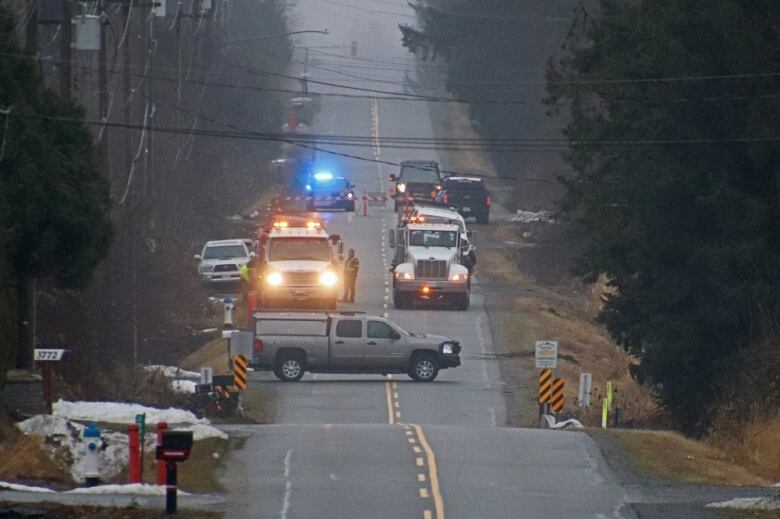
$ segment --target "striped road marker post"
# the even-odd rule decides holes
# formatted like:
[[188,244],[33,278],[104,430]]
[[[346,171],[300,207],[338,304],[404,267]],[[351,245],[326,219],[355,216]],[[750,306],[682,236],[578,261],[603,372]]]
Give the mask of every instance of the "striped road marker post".
[[247,385],[248,363],[247,357],[242,355],[236,355],[233,357],[234,375],[234,384],[238,391],[242,391],[246,389]]
[[547,414],[547,406],[549,405],[552,395],[553,374],[553,370],[549,368],[540,370],[539,379],[539,397],[538,401],[539,405],[539,419],[541,420],[543,415]]
[[556,414],[561,412],[563,408],[564,404],[564,389],[565,383],[564,379],[560,378],[555,378],[552,383],[552,396],[550,402],[551,410]]

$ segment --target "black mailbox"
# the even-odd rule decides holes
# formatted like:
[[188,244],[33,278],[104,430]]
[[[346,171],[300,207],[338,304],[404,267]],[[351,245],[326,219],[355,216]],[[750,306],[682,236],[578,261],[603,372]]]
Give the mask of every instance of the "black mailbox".
[[192,431],[164,431],[162,437],[162,444],[157,447],[156,454],[156,458],[163,461],[176,462],[186,461],[189,457],[192,447],[193,439],[193,435]]

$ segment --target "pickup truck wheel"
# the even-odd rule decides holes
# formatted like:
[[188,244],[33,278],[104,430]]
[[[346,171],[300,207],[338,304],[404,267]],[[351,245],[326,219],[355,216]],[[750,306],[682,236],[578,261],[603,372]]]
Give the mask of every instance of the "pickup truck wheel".
[[295,382],[301,379],[305,371],[301,357],[293,355],[288,355],[278,359],[274,371],[275,375],[281,380],[285,382]]
[[421,382],[430,382],[435,379],[439,370],[437,358],[432,354],[417,354],[411,361],[408,372],[409,375],[413,380]]

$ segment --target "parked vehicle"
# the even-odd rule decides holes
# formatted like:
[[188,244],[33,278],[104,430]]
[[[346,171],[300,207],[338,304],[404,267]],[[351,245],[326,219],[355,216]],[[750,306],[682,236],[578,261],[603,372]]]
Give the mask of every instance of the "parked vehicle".
[[227,240],[210,241],[206,243],[201,253],[194,256],[198,263],[198,272],[202,282],[208,286],[218,286],[237,285],[240,281],[239,269],[250,261],[255,242],[248,239],[231,239]]
[[468,268],[463,263],[463,255],[460,243],[460,229],[456,224],[424,223],[412,223],[389,231],[389,246],[397,250],[393,262],[393,297],[395,309],[409,308],[414,302],[443,302],[453,304],[460,310],[468,309],[470,301],[470,277]]
[[434,161],[409,160],[401,162],[399,175],[390,174],[390,181],[394,183],[391,189],[391,196],[394,200],[394,208],[396,213],[401,206],[413,200],[434,200],[442,185],[442,178],[438,163]]
[[441,191],[437,194],[437,201],[455,208],[463,217],[475,217],[478,224],[489,224],[489,215],[492,204],[492,198],[485,185],[483,179],[475,177],[449,177],[444,180]]
[[354,188],[344,176],[336,176],[327,171],[318,171],[311,175],[306,184],[305,189],[307,197],[307,210],[314,211],[325,209],[342,209],[347,212],[355,212],[355,199]]
[[255,369],[272,370],[281,381],[298,381],[306,371],[317,373],[375,373],[379,374],[406,373],[414,380],[431,383],[437,376],[440,369],[459,367],[461,346],[457,341],[441,336],[416,334],[407,331],[386,319],[357,312],[325,313],[271,312],[255,312],[254,317],[255,341],[253,359]]

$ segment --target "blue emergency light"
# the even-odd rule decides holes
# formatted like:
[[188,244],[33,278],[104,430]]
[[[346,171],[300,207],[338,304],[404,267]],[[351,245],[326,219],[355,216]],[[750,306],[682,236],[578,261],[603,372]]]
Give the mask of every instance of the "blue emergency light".
[[327,171],[319,171],[314,174],[314,179],[319,182],[332,180],[333,176],[331,172]]

